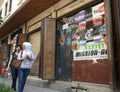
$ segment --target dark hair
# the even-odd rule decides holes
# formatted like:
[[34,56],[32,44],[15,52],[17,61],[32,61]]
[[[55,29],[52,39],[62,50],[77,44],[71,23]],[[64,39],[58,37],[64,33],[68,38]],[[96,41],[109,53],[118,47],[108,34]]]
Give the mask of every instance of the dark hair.
[[[16,47],[16,48],[19,47],[20,47],[20,50],[22,50],[22,46],[18,44]],[[16,53],[16,50],[15,51]]]

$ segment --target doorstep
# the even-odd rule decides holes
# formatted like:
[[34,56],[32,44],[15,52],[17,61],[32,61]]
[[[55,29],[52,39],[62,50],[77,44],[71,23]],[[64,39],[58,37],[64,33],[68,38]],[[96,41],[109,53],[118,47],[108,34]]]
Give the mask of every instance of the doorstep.
[[48,88],[48,80],[43,80],[35,76],[34,77],[32,76],[28,76],[26,83],[37,87],[44,87]]
[[78,83],[80,87],[87,89],[87,91],[85,90],[78,89],[78,91],[76,92],[108,92],[113,92],[111,88],[110,89],[109,85],[96,84],[92,83],[77,82],[72,81],[72,82],[57,81],[53,81],[43,80],[39,78],[35,77],[33,77],[29,76],[27,80],[27,84],[28,84],[39,87],[43,87],[52,89],[64,92],[75,92],[77,91],[76,90],[71,88],[74,87],[78,86]]
[[[77,91],[76,90],[71,88],[72,87],[77,87],[79,83],[79,87],[83,89],[77,89],[79,90],[76,92],[112,92],[114,91],[109,87],[109,85],[95,84],[91,83],[77,82],[72,81],[74,82],[66,82],[60,81],[56,81],[56,82],[51,84],[49,87],[53,89],[57,89],[56,90],[58,89],[63,92],[75,92]],[[84,89],[88,89],[86,90],[82,90]]]

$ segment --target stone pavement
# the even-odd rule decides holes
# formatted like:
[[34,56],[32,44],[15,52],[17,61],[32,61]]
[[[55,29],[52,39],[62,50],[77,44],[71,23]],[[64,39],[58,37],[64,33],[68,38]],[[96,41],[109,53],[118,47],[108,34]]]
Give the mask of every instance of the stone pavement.
[[61,92],[59,91],[58,91],[46,88],[42,88],[29,85],[26,85],[24,91],[25,92]]
[[[24,90],[24,92],[61,92],[59,91],[53,90],[48,88],[38,87],[33,86],[28,84],[26,84]],[[0,78],[0,83],[4,83],[9,86],[11,86],[11,79]]]
[[[42,80],[36,77],[35,79],[35,77],[31,77],[29,76],[27,80],[25,88],[23,92],[76,92],[76,90],[74,89],[70,89],[70,88],[73,84],[74,86],[79,84],[75,82],[69,82],[57,81],[52,83],[51,81],[50,83],[46,80]],[[88,83],[82,83],[81,81],[80,85],[83,87],[87,88],[88,90],[89,91],[79,90],[77,91],[79,92],[120,92],[118,91],[113,91],[109,86],[109,85],[94,84]],[[7,78],[0,78],[0,82],[4,83],[9,86],[11,85],[11,79],[9,78],[5,79]]]

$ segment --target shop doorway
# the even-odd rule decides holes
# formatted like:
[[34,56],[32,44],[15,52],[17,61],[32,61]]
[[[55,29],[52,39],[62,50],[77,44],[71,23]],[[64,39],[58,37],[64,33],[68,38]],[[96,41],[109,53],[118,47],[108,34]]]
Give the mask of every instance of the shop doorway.
[[56,78],[59,80],[67,81],[71,81],[72,79],[72,53],[71,49],[72,51],[71,45],[72,41],[71,39],[72,35],[71,31],[72,33],[72,29],[70,25],[68,28],[63,28],[63,26],[65,23],[61,20],[57,22],[57,54],[56,69]]

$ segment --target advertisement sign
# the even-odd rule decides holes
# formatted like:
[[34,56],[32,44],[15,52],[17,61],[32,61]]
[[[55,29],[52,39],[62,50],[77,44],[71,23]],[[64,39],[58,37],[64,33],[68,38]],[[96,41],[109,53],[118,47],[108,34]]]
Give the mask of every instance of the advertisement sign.
[[94,18],[93,19],[93,27],[99,26],[102,25],[103,21],[103,20],[102,16]]
[[82,11],[81,11],[75,15],[74,16],[74,23],[78,23],[83,22],[86,20],[86,16],[85,13],[86,15],[85,10],[84,10]]
[[92,8],[92,13],[93,17],[97,17],[101,16],[105,14],[104,2],[102,3],[101,3],[93,7]]
[[69,28],[68,23],[67,23],[63,25],[62,28],[63,30],[68,28],[68,26]]
[[85,22],[79,23],[78,27],[80,31],[82,30],[86,30],[86,20]]
[[104,59],[108,57],[107,54],[108,53],[106,44],[104,42],[96,43],[92,42],[90,42],[85,45],[80,45],[78,50],[74,51],[74,54],[73,59],[76,60],[82,60],[97,59]]

